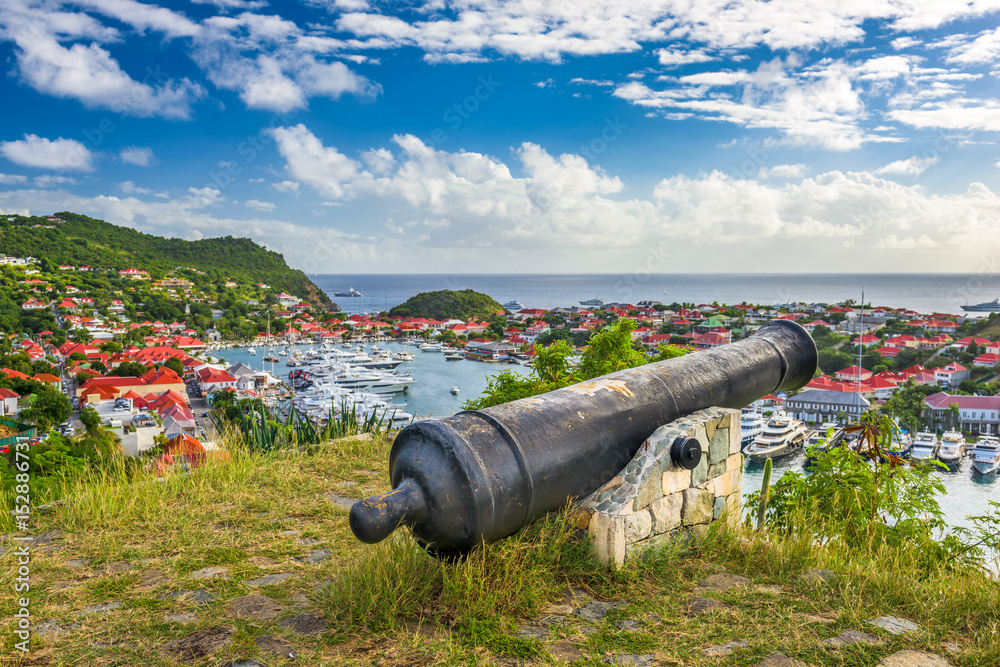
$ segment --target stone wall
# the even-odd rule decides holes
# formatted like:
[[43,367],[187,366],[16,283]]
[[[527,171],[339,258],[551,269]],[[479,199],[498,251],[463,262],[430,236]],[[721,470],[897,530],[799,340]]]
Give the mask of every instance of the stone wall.
[[[630,463],[617,476],[578,504],[582,511],[581,527],[586,527],[600,558],[618,567],[644,550],[685,535],[702,533],[727,510],[727,516],[738,519],[742,477],[740,411],[713,407],[699,411],[660,427],[643,443]],[[694,437],[701,445],[702,455],[698,466],[691,470],[678,466],[671,461],[670,448],[675,439],[681,436]]]

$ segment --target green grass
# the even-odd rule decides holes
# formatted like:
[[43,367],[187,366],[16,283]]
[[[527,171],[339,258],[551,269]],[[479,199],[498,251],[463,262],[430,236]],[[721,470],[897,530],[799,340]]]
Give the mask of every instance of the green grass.
[[[1000,585],[975,571],[931,568],[909,547],[855,554],[838,546],[718,525],[701,542],[671,545],[614,571],[595,561],[570,512],[554,514],[506,540],[478,548],[465,559],[447,563],[427,555],[404,530],[377,546],[360,544],[350,535],[345,512],[322,497],[327,492],[358,498],[387,490],[387,437],[341,439],[308,455],[288,452],[253,453],[234,446],[231,461],[210,464],[185,477],[125,484],[111,471],[65,480],[66,503],[36,517],[38,530],[61,530],[65,534],[55,550],[36,549],[32,557],[32,611],[36,619],[79,624],[70,634],[32,638],[32,657],[37,664],[173,664],[158,652],[163,643],[208,628],[231,624],[238,630],[231,644],[192,664],[211,665],[252,657],[272,666],[292,663],[259,653],[253,640],[267,633],[296,648],[298,664],[422,666],[428,665],[563,664],[553,654],[557,642],[568,642],[582,650],[581,665],[599,665],[609,653],[652,653],[662,665],[754,665],[776,650],[815,665],[869,667],[903,647],[943,654],[942,642],[958,643],[960,653],[946,656],[955,667],[1000,664]],[[542,640],[517,637],[518,625],[540,623],[549,605],[561,603],[569,586],[599,600],[628,602],[596,624],[569,615]],[[751,578],[752,588],[698,594],[720,599],[732,608],[712,615],[690,616],[686,607],[700,578],[723,570]],[[286,606],[275,620],[234,619],[227,614],[226,601],[257,591]],[[323,636],[301,636],[279,625],[280,619],[302,612],[322,614],[330,626]],[[910,638],[894,637],[864,624],[866,619],[880,615],[899,615],[919,623],[921,630]],[[819,643],[848,628],[874,633],[886,640],[880,645],[831,649]],[[183,589],[207,589],[220,598],[206,605],[156,596]],[[707,657],[702,649],[738,639],[749,639],[749,647],[726,657]],[[800,574],[818,566],[839,573],[833,585],[803,583]],[[266,588],[252,589],[240,582],[280,571],[295,577]],[[228,567],[231,580],[191,580],[190,572],[208,566]],[[135,591],[142,574],[153,568],[163,571],[167,581],[149,592]],[[122,608],[105,615],[77,616],[84,605],[120,600]],[[10,554],[0,558],[0,590],[12,590],[14,570]],[[294,560],[322,546],[331,550],[332,559],[312,566]],[[196,612],[198,621],[188,626],[166,621],[163,615]],[[137,566],[131,571],[108,575],[103,566],[125,560]],[[802,620],[802,613],[834,619],[829,625]],[[66,568],[67,559],[92,558],[84,567]],[[6,629],[0,636],[6,656],[14,643]],[[619,631],[617,621],[638,620],[635,630]],[[315,547],[294,544],[306,536],[323,542]],[[777,585],[781,593],[760,589]]]

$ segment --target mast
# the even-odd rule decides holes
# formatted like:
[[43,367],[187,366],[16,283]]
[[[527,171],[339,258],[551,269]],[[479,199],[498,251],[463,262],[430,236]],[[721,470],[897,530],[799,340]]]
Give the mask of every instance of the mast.
[[860,390],[862,366],[862,359],[864,348],[863,340],[864,332],[864,288],[862,288],[859,330],[860,334],[859,336],[860,342],[858,346],[858,361],[857,363],[859,370],[856,376],[856,395],[858,399],[856,403],[859,411],[858,418],[861,414],[860,407]]

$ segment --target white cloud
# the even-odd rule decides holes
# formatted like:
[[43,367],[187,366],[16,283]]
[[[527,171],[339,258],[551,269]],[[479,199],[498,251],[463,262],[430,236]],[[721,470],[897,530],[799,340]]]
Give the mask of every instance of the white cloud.
[[992,31],[985,31],[970,42],[956,46],[950,50],[946,61],[964,64],[985,64],[996,63],[1000,58],[1000,27]]
[[1000,100],[978,100],[956,99],[930,108],[910,109],[893,109],[886,114],[888,118],[919,128],[937,128],[959,130],[971,130],[1000,131]]
[[292,127],[282,127],[274,128],[271,133],[275,140],[279,152],[286,161],[286,169],[293,178],[314,187],[325,195],[336,198],[343,196],[342,183],[356,179],[361,171],[361,165],[333,148],[326,148],[302,123]]
[[547,78],[547,79],[535,82],[533,85],[539,88],[549,88],[554,86],[554,80],[551,78]]
[[25,134],[22,140],[0,142],[0,152],[7,160],[23,166],[48,169],[82,171],[89,172],[94,170],[94,154],[82,143],[74,139],[60,138],[51,140],[32,134]]
[[190,0],[193,4],[206,5],[211,5],[223,10],[235,9],[240,10],[247,10],[261,8],[269,4],[264,0]]
[[570,79],[570,82],[578,85],[591,85],[601,87],[613,87],[616,82],[605,79],[592,79],[576,77]]
[[118,184],[118,188],[125,194],[151,194],[152,192],[150,189],[139,187],[134,182],[129,180],[130,181],[125,181]]
[[669,67],[676,67],[681,65],[708,62],[719,59],[710,55],[699,49],[689,50],[685,50],[667,49],[665,48],[654,51],[660,64]]
[[35,187],[42,188],[50,188],[58,186],[77,184],[77,180],[71,177],[51,175],[34,176],[33,181]]
[[189,37],[199,33],[199,25],[183,15],[162,7],[138,2],[134,0],[77,0],[78,4],[88,7],[96,11],[130,25],[142,32],[148,29],[163,33],[169,37]]
[[250,208],[262,211],[274,211],[276,207],[274,203],[253,199],[251,199],[244,202],[244,206]]
[[300,184],[294,181],[287,180],[280,182],[270,184],[277,191],[298,196],[300,191]]
[[891,234],[877,241],[876,248],[883,250],[902,250],[925,249],[932,249],[941,245],[926,234],[923,234],[916,238],[912,237],[905,237],[901,238],[894,234]]
[[920,40],[910,36],[904,36],[892,40],[890,44],[893,49],[898,51],[908,49],[923,44]]
[[316,55],[344,49],[343,42],[304,33],[297,24],[277,16],[264,16],[246,12],[234,17],[214,17],[205,21],[205,30],[194,39],[193,58],[217,88],[237,91],[246,106],[283,113],[306,108],[310,97],[321,96],[336,99],[345,94],[350,94],[363,98],[373,98],[381,92],[381,88],[336,59],[329,62],[317,59]]
[[17,185],[27,183],[27,177],[23,175],[9,174],[0,173],[0,185]]
[[133,146],[122,149],[119,153],[119,157],[123,162],[145,167],[150,166],[155,162],[155,158],[152,149],[148,147]]
[[807,165],[799,163],[800,164],[788,164],[776,165],[770,168],[763,167],[758,171],[760,178],[774,178],[785,179],[800,178],[806,175],[810,171]]
[[941,160],[937,154],[926,157],[913,156],[909,158],[895,161],[885,165],[874,172],[875,174],[882,175],[888,174],[893,175],[918,176],[930,167],[938,163]]

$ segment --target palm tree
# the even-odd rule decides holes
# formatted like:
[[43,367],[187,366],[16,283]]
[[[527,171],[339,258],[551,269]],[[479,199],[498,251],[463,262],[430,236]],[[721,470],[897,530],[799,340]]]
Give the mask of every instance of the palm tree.
[[959,430],[960,428],[960,410],[957,403],[950,403],[948,407],[948,412],[951,417],[952,428]]

